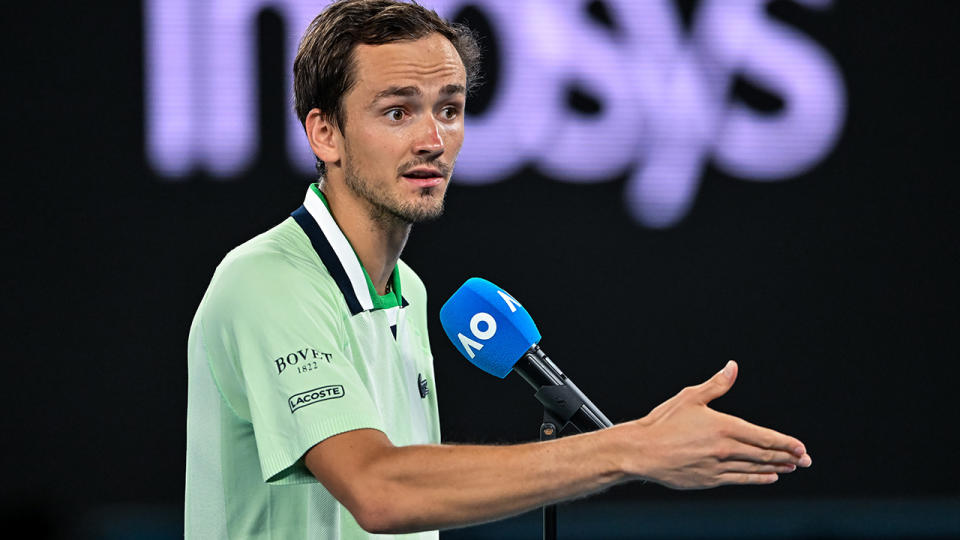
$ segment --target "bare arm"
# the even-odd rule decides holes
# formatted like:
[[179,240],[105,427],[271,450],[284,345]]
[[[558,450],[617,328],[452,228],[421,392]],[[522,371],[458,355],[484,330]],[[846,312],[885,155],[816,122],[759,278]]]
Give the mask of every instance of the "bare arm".
[[549,503],[593,493],[613,484],[641,478],[679,489],[707,488],[725,484],[764,484],[776,481],[779,473],[787,473],[812,462],[800,440],[709,409],[706,404],[728,391],[736,378],[737,366],[732,363],[702,385],[687,388],[640,419],[596,432],[550,441],[507,446],[426,445],[395,447],[381,431],[365,429],[339,434],[316,445],[305,455],[306,466],[354,516],[363,528],[371,532],[407,532],[466,525],[510,516]]

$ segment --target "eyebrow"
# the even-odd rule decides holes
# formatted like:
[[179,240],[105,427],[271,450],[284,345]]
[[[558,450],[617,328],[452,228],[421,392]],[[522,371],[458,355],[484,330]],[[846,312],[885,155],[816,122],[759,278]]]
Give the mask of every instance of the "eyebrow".
[[[413,86],[406,86],[402,87],[392,86],[382,91],[377,93],[371,103],[375,103],[385,98],[392,97],[417,97],[422,96],[422,92],[419,87]],[[466,94],[466,88],[460,84],[449,84],[440,89],[440,94],[444,96],[458,94]]]
[[422,94],[421,90],[417,87],[413,86],[408,86],[402,87],[392,86],[376,94],[373,101],[375,102],[388,97],[406,97],[421,96]]
[[449,84],[441,89],[441,95],[466,94],[466,89],[464,85],[458,84]]

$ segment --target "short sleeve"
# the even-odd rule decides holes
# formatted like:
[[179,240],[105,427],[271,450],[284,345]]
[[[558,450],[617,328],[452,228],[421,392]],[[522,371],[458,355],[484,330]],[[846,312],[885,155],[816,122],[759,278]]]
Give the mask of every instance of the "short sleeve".
[[296,263],[275,253],[254,254],[223,263],[200,309],[206,341],[216,350],[210,351],[211,369],[223,396],[235,413],[251,422],[264,481],[281,485],[316,481],[303,464],[302,457],[312,446],[336,434],[362,428],[383,429],[381,416],[355,366],[357,359],[351,358],[346,344],[343,300],[333,280],[324,274],[303,271]]

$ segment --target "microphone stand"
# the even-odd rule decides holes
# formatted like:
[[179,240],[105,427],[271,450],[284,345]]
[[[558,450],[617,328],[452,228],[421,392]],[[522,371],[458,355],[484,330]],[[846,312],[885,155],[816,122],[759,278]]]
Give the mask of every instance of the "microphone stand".
[[[534,396],[543,406],[543,420],[540,427],[539,437],[541,441],[555,439],[568,430],[578,433],[612,426],[611,422],[559,369],[535,343],[521,358],[513,369],[532,386],[537,389]],[[552,504],[542,507],[543,519],[543,540],[557,540],[557,506]]]
[[[542,526],[543,540],[557,540],[557,504],[551,504],[542,507]],[[543,414],[543,421],[540,427],[539,437],[541,441],[552,440],[558,438],[560,429],[556,426],[562,425],[558,419],[545,408]]]

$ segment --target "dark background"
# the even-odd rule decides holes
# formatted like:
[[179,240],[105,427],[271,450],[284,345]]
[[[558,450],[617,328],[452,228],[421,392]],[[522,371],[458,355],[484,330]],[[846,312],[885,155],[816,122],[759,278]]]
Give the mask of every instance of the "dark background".
[[[538,322],[546,351],[615,422],[639,417],[684,386],[706,380],[731,357],[741,363],[740,379],[716,408],[795,435],[806,443],[815,465],[766,486],[677,493],[651,484],[623,486],[560,511],[581,517],[579,537],[591,537],[590,518],[608,523],[614,508],[628,535],[748,536],[746,529],[695,529],[728,509],[764,508],[797,526],[783,530],[745,516],[754,536],[946,536],[960,533],[960,438],[958,434],[957,276],[956,81],[958,2],[905,0],[897,2],[839,2],[824,12],[811,12],[788,2],[774,2],[770,12],[815,39],[837,60],[846,84],[849,105],[842,138],[832,154],[807,174],[779,183],[743,182],[707,166],[695,204],[681,224],[666,230],[645,229],[629,216],[622,200],[625,178],[586,186],[555,182],[529,168],[501,183],[480,187],[452,184],[444,219],[416,227],[403,257],[428,284],[443,433],[447,441],[504,443],[531,440],[538,431],[540,410],[521,379],[493,379],[466,363],[443,337],[436,315],[442,302],[469,276],[485,276],[520,299]],[[262,146],[251,170],[226,182],[198,173],[182,182],[163,181],[149,168],[144,154],[142,18],[138,2],[33,4],[5,10],[3,230],[9,259],[4,266],[4,479],[0,493],[5,521],[33,526],[37,537],[160,537],[179,534],[183,488],[187,333],[193,313],[217,263],[229,249],[280,221],[301,202],[309,178],[293,172],[286,160],[281,136],[284,107],[280,17],[269,11],[259,17]],[[448,536],[536,534],[535,516]],[[765,106],[762,93],[741,84],[731,97]],[[688,16],[698,2],[678,2]]]

